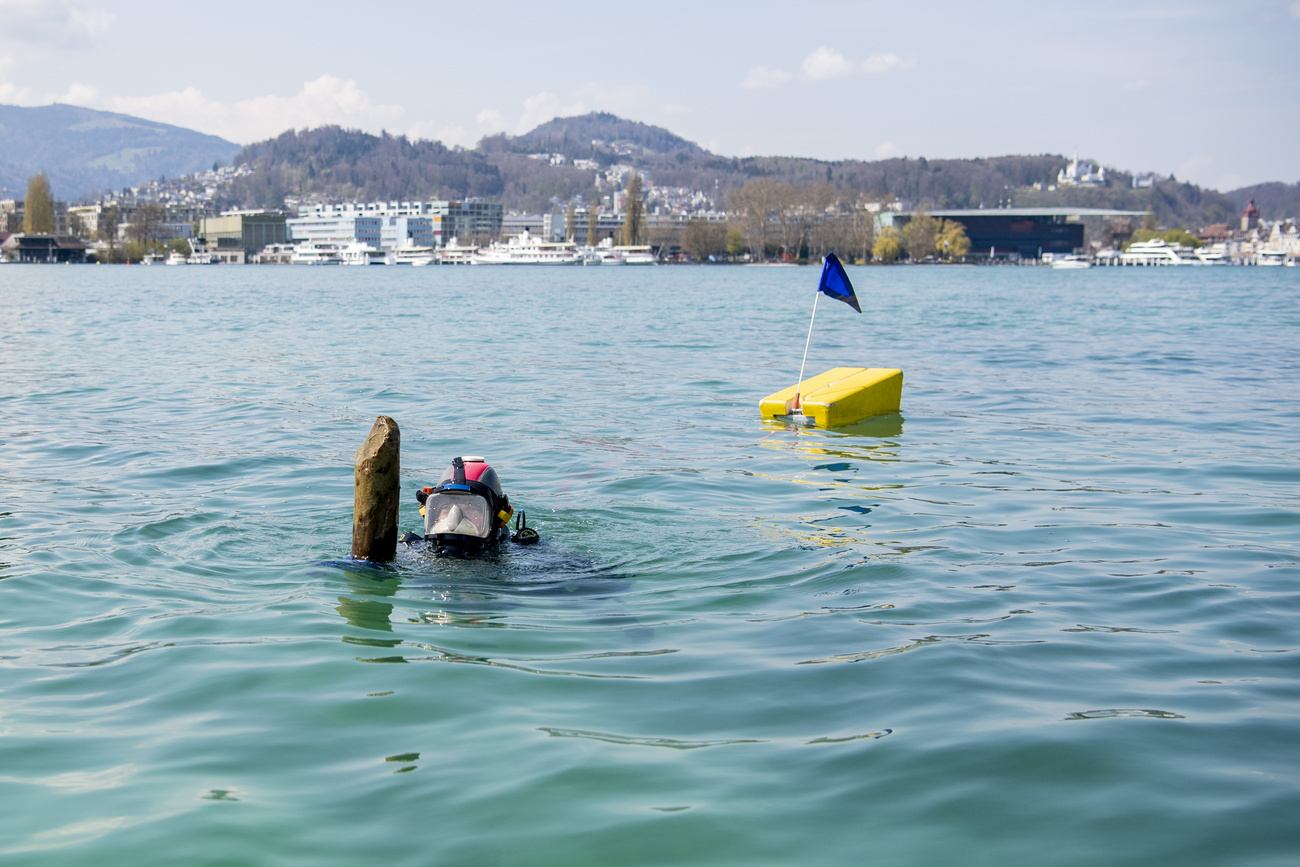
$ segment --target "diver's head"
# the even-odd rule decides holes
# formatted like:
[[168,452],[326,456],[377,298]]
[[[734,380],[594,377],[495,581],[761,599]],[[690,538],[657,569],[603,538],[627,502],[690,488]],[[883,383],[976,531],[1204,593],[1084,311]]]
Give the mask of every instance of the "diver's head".
[[465,554],[472,553],[489,543],[499,540],[512,512],[495,471],[481,456],[456,457],[434,488],[421,490],[417,496],[422,502],[426,540],[434,543],[440,551]]

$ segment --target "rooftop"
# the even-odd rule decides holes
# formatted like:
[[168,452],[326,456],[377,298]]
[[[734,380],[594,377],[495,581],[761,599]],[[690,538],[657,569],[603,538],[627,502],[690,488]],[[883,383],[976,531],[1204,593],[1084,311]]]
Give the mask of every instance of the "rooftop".
[[[1038,208],[939,209],[926,211],[932,217],[964,217],[987,216],[1020,217],[1054,217],[1058,216],[1099,217],[1127,217],[1132,216],[1141,217],[1146,215],[1147,211],[1118,210],[1094,208],[1062,207],[1042,207]],[[900,216],[916,216],[918,211],[901,212]]]

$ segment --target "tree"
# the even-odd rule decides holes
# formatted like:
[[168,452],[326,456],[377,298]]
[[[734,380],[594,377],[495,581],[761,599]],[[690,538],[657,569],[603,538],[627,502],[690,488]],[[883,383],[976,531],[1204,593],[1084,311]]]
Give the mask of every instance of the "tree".
[[765,260],[772,217],[779,208],[784,186],[769,178],[759,178],[728,194],[728,205],[741,219],[745,234],[749,239],[754,260]]
[[963,258],[969,251],[971,245],[963,224],[959,222],[946,219],[942,221],[938,237],[935,244],[935,252],[945,259]]
[[1154,232],[1157,228],[1156,218],[1152,210],[1149,207],[1147,212],[1143,219],[1142,229],[1145,230]]
[[624,245],[637,245],[643,234],[643,220],[644,210],[641,193],[641,182],[638,174],[634,171],[629,174],[626,191],[624,234]]
[[96,234],[98,240],[106,242],[111,257],[115,254],[120,220],[119,209],[115,206],[102,207],[98,217]]
[[574,203],[571,201],[566,212],[565,227],[565,237],[567,242],[573,242],[575,235],[575,226],[576,208]]
[[154,202],[140,206],[136,211],[130,224],[128,233],[130,240],[141,242],[147,245],[164,240],[166,211],[162,204]]
[[722,251],[727,243],[727,230],[723,224],[699,220],[691,220],[686,223],[681,232],[681,247],[684,252],[698,260],[705,260],[712,254]]
[[745,251],[746,245],[745,239],[743,233],[737,227],[732,227],[727,230],[725,241],[725,248],[727,253],[733,257],[742,255]]
[[598,243],[598,237],[599,215],[597,202],[593,200],[589,206],[587,212],[588,219],[587,232],[587,245],[592,248]]
[[861,260],[865,262],[870,260],[872,256],[872,250],[875,240],[875,214],[866,208],[868,201],[864,198],[860,198],[851,208],[847,223],[847,229],[856,259],[859,252]]
[[23,232],[30,233],[53,234],[56,229],[53,202],[45,172],[41,171],[29,179],[25,201],[25,209],[23,223]]
[[936,241],[939,237],[940,227],[940,222],[929,215],[924,209],[917,212],[901,231],[903,242],[909,257],[917,261],[921,261],[935,250]]
[[893,263],[903,255],[904,247],[901,233],[893,226],[882,228],[872,247],[872,253],[874,257],[888,264]]
[[1167,230],[1162,237],[1170,244],[1181,244],[1188,247],[1194,248],[1198,248],[1203,245],[1202,241],[1187,231],[1182,229],[1175,228]]

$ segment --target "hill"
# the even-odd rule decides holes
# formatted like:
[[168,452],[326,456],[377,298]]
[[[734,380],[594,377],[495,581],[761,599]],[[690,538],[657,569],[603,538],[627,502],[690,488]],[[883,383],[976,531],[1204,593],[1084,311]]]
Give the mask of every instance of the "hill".
[[222,204],[246,207],[282,208],[286,197],[376,201],[477,197],[500,198],[504,188],[499,170],[482,152],[448,148],[438,141],[410,140],[403,136],[375,135],[331,125],[310,130],[284,132],[279,137],[243,148],[234,161],[252,168],[253,174],[236,179]]
[[1285,216],[1292,217],[1300,217],[1300,183],[1290,185],[1279,182],[1270,182],[1236,189],[1226,195],[1233,200],[1238,213],[1247,206],[1248,202],[1253,199],[1265,219],[1274,219]]
[[22,198],[29,177],[42,169],[46,172],[56,199],[73,201],[104,189],[116,189],[163,177],[177,177],[210,168],[214,162],[226,163],[240,150],[239,145],[211,135],[125,115],[60,104],[30,108],[0,104],[0,187],[8,188],[9,195]]
[[[501,200],[507,209],[543,213],[575,199],[589,201],[610,187],[597,188],[602,172],[614,164],[631,165],[657,185],[703,191],[724,207],[728,193],[759,177],[799,186],[830,185],[843,197],[873,196],[935,207],[1051,206],[1056,205],[1153,211],[1161,225],[1195,228],[1217,222],[1235,221],[1249,195],[1239,190],[1224,194],[1170,178],[1133,189],[1131,173],[1108,166],[1111,187],[1049,189],[1068,160],[1063,155],[1019,155],[965,159],[896,158],[876,161],[831,161],[779,156],[735,158],[717,156],[668,130],[604,113],[555,119],[519,136],[499,135],[483,138],[475,149],[447,148],[442,144],[330,127],[286,134],[247,148],[235,159],[254,168],[253,175],[238,180],[223,204],[247,207],[280,207],[286,197],[334,200],[389,200],[478,196]],[[1264,216],[1271,218],[1299,212],[1297,188],[1277,183],[1253,188]],[[542,153],[565,155],[562,165],[533,157]],[[597,168],[574,168],[573,159],[592,160]]]
[[636,121],[626,120],[605,112],[594,112],[582,116],[555,118],[516,138],[502,134],[485,138],[479,142],[479,149],[486,151],[506,151],[518,153],[561,153],[573,158],[599,158],[602,152],[631,151],[639,156],[685,152],[695,154],[707,154],[701,147],[662,128]]

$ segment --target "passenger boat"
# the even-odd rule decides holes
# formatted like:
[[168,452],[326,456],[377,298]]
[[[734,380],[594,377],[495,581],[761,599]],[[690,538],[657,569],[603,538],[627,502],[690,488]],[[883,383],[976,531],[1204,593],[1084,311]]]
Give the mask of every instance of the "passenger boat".
[[481,248],[468,258],[471,265],[577,265],[583,263],[574,243],[560,242],[548,242],[530,235],[526,230],[519,235],[511,238],[504,244],[493,242],[489,247]]
[[342,263],[339,245],[327,242],[308,241],[296,245],[290,260],[290,264],[311,265],[338,265]]
[[366,266],[371,265],[387,265],[389,260],[387,251],[356,241],[339,248],[339,257],[344,265]]
[[399,248],[394,251],[392,260],[393,264],[400,265],[425,266],[435,263],[435,251],[433,247],[412,246]]

